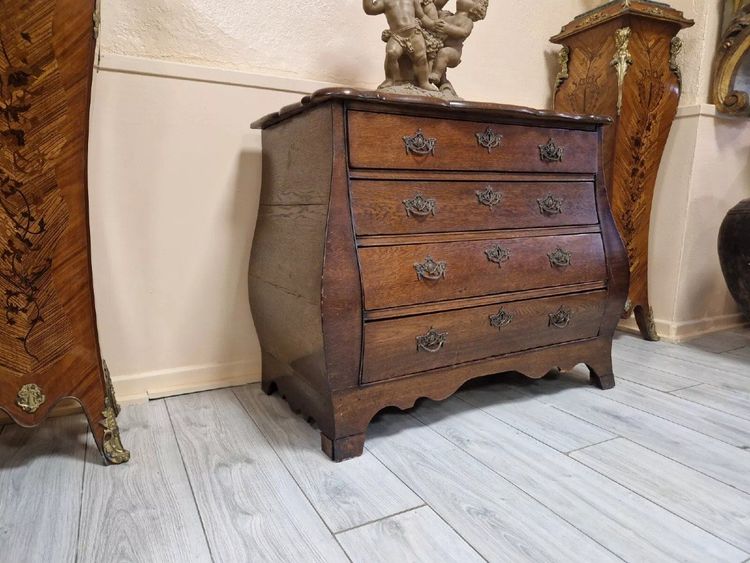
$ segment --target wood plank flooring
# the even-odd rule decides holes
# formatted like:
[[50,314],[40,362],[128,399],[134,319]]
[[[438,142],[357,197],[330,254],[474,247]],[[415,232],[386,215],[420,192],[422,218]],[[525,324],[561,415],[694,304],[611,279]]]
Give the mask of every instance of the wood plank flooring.
[[616,337],[614,357],[617,386],[608,392],[589,387],[583,366],[536,382],[508,374],[473,382],[445,402],[423,401],[406,413],[388,409],[372,422],[363,457],[336,465],[320,453],[318,431],[292,413],[280,398],[263,396],[258,385],[187,395],[124,408],[120,418],[123,440],[133,453],[130,464],[104,468],[81,415],[52,419],[36,430],[0,426],[0,562],[105,562],[384,561],[520,561],[750,562],[750,329],[738,329],[684,344],[649,343],[623,333]]

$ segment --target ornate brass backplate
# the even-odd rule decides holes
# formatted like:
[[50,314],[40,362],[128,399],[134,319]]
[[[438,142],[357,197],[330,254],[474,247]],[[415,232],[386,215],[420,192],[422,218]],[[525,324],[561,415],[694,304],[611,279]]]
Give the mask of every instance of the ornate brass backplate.
[[420,128],[414,135],[403,136],[403,139],[407,154],[413,154],[421,156],[425,156],[430,155],[435,156],[435,151],[438,139],[426,137]]
[[431,353],[436,353],[442,349],[447,340],[448,333],[438,331],[431,327],[430,330],[424,335],[418,336],[416,337],[417,347],[417,351],[425,351]]
[[551,137],[546,144],[539,145],[540,155],[540,159],[545,162],[563,162],[564,148],[559,146],[555,142]]
[[46,401],[46,397],[41,388],[37,385],[32,383],[22,386],[17,395],[16,405],[25,412],[31,414],[35,413]]
[[423,281],[424,279],[431,280],[438,280],[446,277],[447,263],[443,261],[435,261],[431,256],[427,256],[424,262],[420,263],[415,263],[414,267],[417,273],[418,280]]

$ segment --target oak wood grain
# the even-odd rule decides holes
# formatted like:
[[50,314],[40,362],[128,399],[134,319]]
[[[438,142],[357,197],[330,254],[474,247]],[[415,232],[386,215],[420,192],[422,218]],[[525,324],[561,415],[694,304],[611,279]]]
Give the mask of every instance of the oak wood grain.
[[[601,237],[597,235],[580,235],[545,237],[516,240],[493,239],[490,234],[487,239],[480,241],[370,248],[359,249],[359,255],[363,282],[365,309],[375,309],[529,289],[595,281],[606,279],[606,267]],[[425,263],[429,258],[446,264],[446,274],[438,279],[419,279],[416,271],[417,265]],[[549,256],[559,248],[572,254],[570,266],[565,267],[552,266]],[[489,260],[485,252],[497,246],[510,253],[509,258],[500,265]]]
[[750,451],[741,449],[659,417],[608,399],[603,401],[578,384],[549,381],[545,387],[531,386],[539,398],[570,414],[579,417],[674,460],[745,492],[750,492]]
[[38,429],[31,430],[13,426],[4,427],[0,433],[0,533],[0,559],[7,561],[48,561],[73,562],[76,558],[76,542],[81,506],[81,484],[84,472],[87,424],[83,415],[51,419]]
[[661,391],[672,391],[697,385],[701,382],[682,375],[664,371],[630,361],[630,353],[626,353],[615,346],[613,353],[613,364],[618,373],[623,373],[624,379],[642,385]]
[[235,393],[299,486],[331,530],[335,533],[375,521],[423,505],[423,501],[402,483],[372,455],[366,452],[363,456],[346,464],[334,465],[320,451],[319,433],[308,423],[292,413],[288,406],[278,397],[266,397],[257,384],[234,389]]
[[[539,502],[531,498],[487,467],[408,415],[389,413],[381,416],[373,423],[368,448],[430,505],[432,509],[467,541],[488,561],[569,561],[578,559],[592,561],[618,561],[616,557]],[[554,537],[555,541],[538,542],[538,530],[544,530],[547,537]]]
[[[653,350],[639,350],[639,353],[627,355],[627,360],[644,367],[670,373],[677,376],[683,376],[698,383],[703,383],[735,389],[744,392],[750,392],[750,378],[746,377],[747,372],[741,373],[740,369],[747,370],[747,363],[740,360],[735,361],[718,356],[715,363],[711,366],[697,363],[695,358],[670,356],[659,353]],[[733,371],[727,370],[721,363],[731,364]],[[703,363],[708,361],[703,352]],[[622,352],[616,352],[616,355],[622,356]]]
[[605,281],[599,281],[573,285],[498,294],[487,296],[450,300],[404,307],[387,308],[374,311],[366,311],[364,317],[366,321],[403,317],[463,309],[539,298],[566,295],[574,296],[578,294],[599,290],[604,290],[608,287]]
[[536,399],[530,394],[523,391],[523,386],[513,385],[504,382],[494,385],[487,385],[483,382],[462,391],[458,397],[463,400],[524,433],[561,452],[568,452],[612,439],[615,435],[585,421],[570,415]]
[[689,388],[672,391],[673,395],[686,399],[695,403],[707,406],[728,413],[746,420],[750,420],[750,392],[744,392],[739,390],[717,387],[705,384],[702,384]]
[[[366,323],[364,334],[365,346],[362,381],[368,383],[451,365],[559,343],[597,337],[606,298],[604,291],[532,300],[513,302],[440,313]],[[442,335],[444,343],[436,350],[418,346],[418,339],[432,332]],[[563,310],[570,316],[568,324],[561,328],[551,324],[551,316]],[[490,322],[495,315],[505,315],[506,326],[495,327]]]
[[423,233],[407,235],[366,235],[357,237],[357,247],[381,246],[408,245],[419,244],[485,240],[489,237],[500,239],[516,239],[546,236],[557,236],[602,233],[600,225],[590,225],[588,226],[564,227],[555,227],[532,229],[512,229],[508,230],[484,231],[451,232],[431,233]]
[[607,394],[607,398],[655,415],[740,448],[750,450],[750,422],[719,410],[690,402],[679,397],[659,392],[637,384],[625,381]]
[[[633,356],[632,361],[638,358],[657,361],[659,366],[669,366],[662,357],[675,358],[674,369],[687,376],[698,377],[707,367],[713,376],[717,370],[729,374],[746,375],[748,371],[748,361],[743,358],[739,358],[726,354],[714,354],[690,347],[689,345],[664,342],[659,346],[655,347],[628,334],[618,334],[617,343],[622,346],[637,351]],[[685,361],[694,364],[693,369],[685,369]]]
[[[132,447],[133,460],[127,464],[108,468],[88,463],[83,482],[82,509],[78,542],[78,558],[83,562],[120,561],[186,561],[203,562],[212,559],[164,400],[139,405],[131,405],[124,408],[119,418],[124,428],[123,437]],[[90,440],[87,460],[93,458],[93,445]]]
[[[357,235],[364,235],[531,228],[598,224],[593,183],[508,183],[491,182],[361,181],[351,182],[353,218]],[[540,208],[540,202],[550,195],[561,202],[561,213],[544,213]],[[408,208],[406,204],[419,196],[430,203],[421,216]]]
[[572,457],[637,493],[744,551],[743,557],[750,556],[750,495],[744,493],[622,438],[614,440],[571,453]]
[[353,563],[366,563],[375,562],[390,563],[398,560],[403,561],[431,563],[436,561],[461,563],[485,561],[466,542],[428,507],[423,507],[338,534],[337,538]]
[[[352,168],[380,168],[434,170],[473,170],[556,173],[565,172],[596,172],[597,141],[595,133],[560,129],[441,119],[357,111],[350,111],[348,115],[350,146],[350,164]],[[404,136],[414,136],[420,129],[427,138],[436,140],[434,152],[428,155],[414,154],[406,150]],[[484,133],[488,128],[503,137],[501,146],[490,152],[478,144],[476,135]],[[550,162],[540,159],[540,148],[551,140],[564,150],[561,161]]]
[[[269,161],[263,181],[271,211],[261,211],[250,267],[250,301],[263,352],[263,390],[269,394],[278,390],[296,412],[314,419],[320,428],[322,449],[336,462],[362,454],[368,422],[377,411],[392,404],[406,409],[420,397],[444,398],[469,379],[512,368],[537,378],[553,367],[585,362],[591,372],[591,382],[605,389],[615,385],[610,355],[611,339],[626,297],[626,257],[607,203],[601,153],[603,119],[468,102],[452,103],[358,91],[322,90],[253,124],[264,131],[264,149]],[[374,353],[363,341],[364,325],[505,302],[570,294],[570,298],[599,288],[604,312],[572,343],[543,346],[529,337],[502,355],[475,359],[410,375],[411,367],[391,362],[386,384],[361,380],[363,356]],[[508,205],[513,211],[486,224],[446,224],[431,232],[403,231],[389,223],[389,212],[351,197],[350,181],[358,192],[376,181],[388,191],[416,181],[438,191],[450,185],[449,198],[467,186],[491,183],[509,190]],[[415,286],[417,260],[428,259],[409,255],[419,250],[438,251],[453,249],[449,278]],[[418,123],[441,130],[440,150],[416,157],[407,133],[392,139],[399,123],[413,126]],[[393,234],[356,235],[354,217],[364,212],[373,216],[364,232]],[[530,197],[541,187],[549,188],[544,205]],[[503,261],[505,244],[518,251],[510,262]],[[539,227],[518,229],[517,216]],[[548,214],[539,224],[529,214]],[[546,248],[545,243],[571,246]],[[323,256],[317,242],[325,240]],[[288,178],[304,183],[299,189]],[[572,263],[564,263],[569,251]]]
[[168,399],[167,403],[185,465],[205,530],[212,556],[217,561],[286,560],[327,561],[346,561],[346,557],[324,524],[230,389]]
[[[742,561],[745,555],[736,548],[665,510],[567,456],[548,447],[456,398],[440,403],[424,403],[413,414],[440,434],[578,528],[583,530],[598,543],[626,561],[687,561],[702,562],[707,560]],[[581,392],[602,402],[606,393]]]

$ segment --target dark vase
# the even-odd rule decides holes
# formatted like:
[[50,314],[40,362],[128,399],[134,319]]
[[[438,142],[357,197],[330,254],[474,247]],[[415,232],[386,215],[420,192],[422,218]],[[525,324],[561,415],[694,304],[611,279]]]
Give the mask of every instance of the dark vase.
[[723,222],[719,233],[718,246],[719,256],[724,277],[730,292],[739,305],[744,315],[750,320],[750,198],[742,201],[729,211]]

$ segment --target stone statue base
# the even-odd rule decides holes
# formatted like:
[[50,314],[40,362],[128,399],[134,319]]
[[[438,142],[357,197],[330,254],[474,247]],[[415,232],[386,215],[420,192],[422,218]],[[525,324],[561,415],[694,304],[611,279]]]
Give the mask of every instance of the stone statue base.
[[399,85],[378,88],[378,92],[390,93],[393,94],[429,97],[442,99],[450,101],[461,101],[463,99],[455,94],[450,88],[443,89],[439,91],[426,90],[418,87],[410,83],[406,83]]

